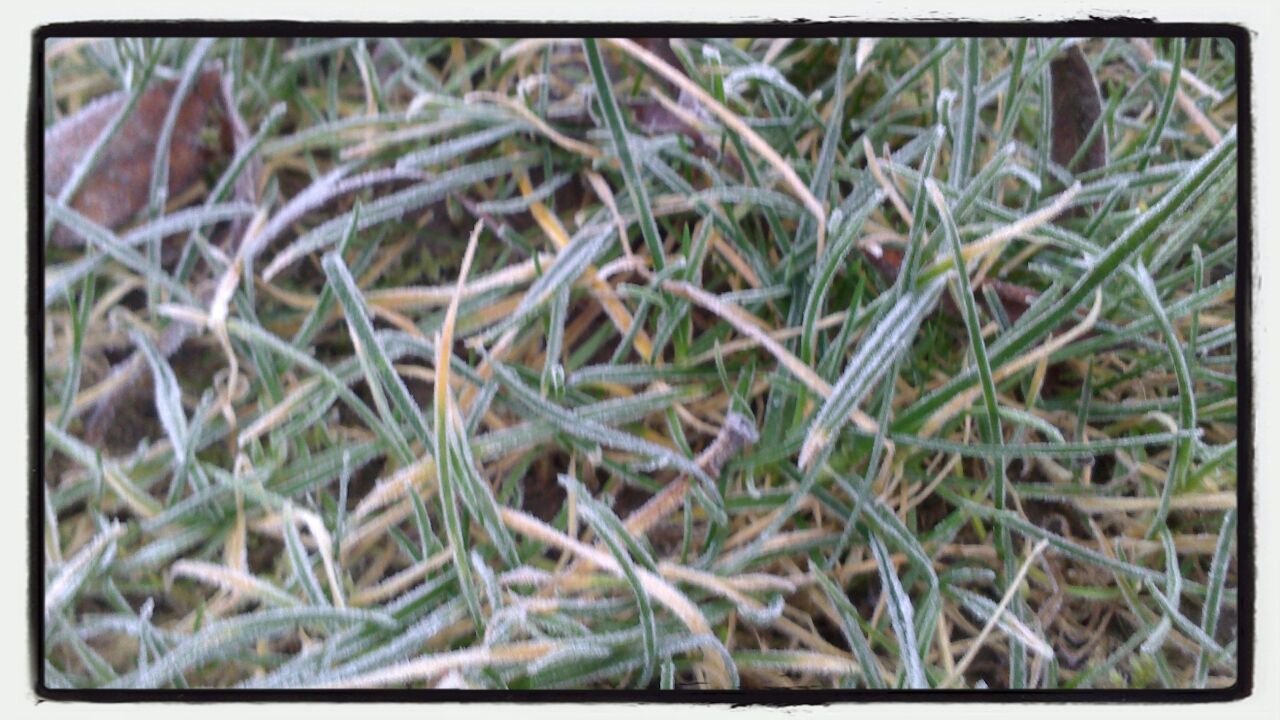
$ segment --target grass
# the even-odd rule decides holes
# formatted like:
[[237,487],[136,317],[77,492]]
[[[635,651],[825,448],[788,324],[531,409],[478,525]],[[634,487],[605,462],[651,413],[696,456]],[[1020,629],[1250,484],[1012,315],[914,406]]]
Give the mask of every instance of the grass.
[[[468,688],[1224,688],[1237,682],[1237,113],[1233,46],[1224,40],[1036,39],[726,40],[234,39],[53,41],[47,46],[45,122],[68,116],[102,93],[124,90],[132,113],[149,81],[176,80],[182,96],[203,68],[220,67],[241,126],[191,186],[171,197],[162,144],[137,218],[107,228],[75,209],[75,191],[95,179],[88,163],[46,205],[46,226],[62,225],[78,241],[46,245],[44,308],[44,681],[49,688],[463,687]],[[1066,169],[1051,161],[1050,60],[1076,43],[1095,72],[1105,107]],[[90,164],[130,121],[126,114],[84,150]],[[106,435],[91,442],[90,419],[103,402],[116,404]],[[1102,136],[1110,153],[1105,165],[1081,168],[1085,145]],[[145,393],[123,390],[113,369],[131,361]],[[1030,304],[1009,305],[1000,287],[1025,292]],[[179,133],[169,112],[161,136]]]

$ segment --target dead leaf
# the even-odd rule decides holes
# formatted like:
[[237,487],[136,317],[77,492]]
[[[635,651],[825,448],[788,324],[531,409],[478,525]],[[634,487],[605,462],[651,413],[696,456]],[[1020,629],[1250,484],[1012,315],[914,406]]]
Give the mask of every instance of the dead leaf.
[[[179,81],[158,82],[145,91],[131,114],[101,152],[93,169],[71,201],[71,207],[100,225],[114,230],[124,225],[148,205],[156,146]],[[219,151],[229,151],[234,139],[242,143],[247,134],[242,121],[233,123],[227,107],[221,73],[216,68],[202,72],[183,101],[172,132],[169,150],[169,197],[181,196],[198,181],[215,148],[208,147],[201,136],[213,116],[218,117]],[[152,396],[150,378],[144,358],[136,352],[111,371],[121,381],[95,405],[86,423],[85,437],[91,444],[127,448],[154,429],[155,419],[146,411]],[[57,196],[85,154],[128,101],[128,94],[119,92],[100,98],[47,130],[45,134],[44,190],[47,195]],[[161,333],[160,350],[166,358],[172,355],[191,336],[193,329],[182,323],[172,323]],[[66,228],[56,227],[50,240],[64,246],[79,242]],[[252,192],[253,172],[245,172],[235,187],[238,193]]]
[[1100,131],[1074,167],[1067,167],[1083,144],[1090,131],[1102,115],[1103,109],[1100,89],[1083,51],[1075,44],[1050,63],[1052,103],[1052,135],[1051,156],[1053,161],[1074,174],[1103,167],[1107,161],[1107,149],[1105,133]]
[[[131,114],[100,154],[93,170],[84,181],[70,204],[77,212],[104,227],[119,228],[148,205],[155,148],[178,83],[171,80],[157,83],[145,91]],[[128,102],[125,92],[117,92],[94,101],[76,113],[60,121],[45,132],[44,193],[57,196],[95,140]],[[178,197],[196,182],[208,160],[209,150],[200,138],[213,110],[220,104],[220,72],[212,69],[201,75],[184,100],[172,133],[169,154],[169,197]],[[73,236],[60,226],[54,233],[54,241],[61,245],[75,243]],[[229,139],[228,128],[220,128],[223,143]]]

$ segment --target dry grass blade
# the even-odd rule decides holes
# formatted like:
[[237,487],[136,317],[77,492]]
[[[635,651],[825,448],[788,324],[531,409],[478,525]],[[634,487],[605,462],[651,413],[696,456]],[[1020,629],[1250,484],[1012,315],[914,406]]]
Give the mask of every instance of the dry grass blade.
[[[717,436],[695,462],[709,477],[717,477],[725,462],[744,448],[755,443],[760,438],[755,427],[748,418],[736,413],[730,413]],[[681,477],[669,485],[626,518],[625,525],[627,531],[635,535],[643,535],[681,504],[690,487],[690,479]]]
[[[455,284],[426,287],[410,286],[375,290],[368,293],[367,298],[371,306],[399,311],[418,310],[440,306],[448,306],[457,295],[458,290]],[[554,261],[555,256],[548,253],[541,253],[534,259],[527,260],[466,283],[459,300],[467,300],[496,290],[513,287],[537,277],[539,266],[545,266]]]
[[[599,277],[599,271],[595,266],[588,264],[584,272],[593,294],[601,304],[610,319],[623,337],[630,336],[633,319],[630,313],[618,298],[613,288]],[[530,212],[543,231],[559,251],[563,252],[571,241],[568,233],[558,219],[540,202],[533,202],[530,206]],[[637,329],[633,336],[632,344],[638,354],[644,359],[649,359],[652,355],[652,344],[647,332],[642,329]],[[526,174],[521,173],[517,179],[521,191],[527,198],[533,191]],[[625,227],[619,224],[620,240],[625,244]]]
[[601,157],[601,151],[595,147],[570,138],[555,130],[521,103],[508,97],[491,92],[475,91],[465,97],[465,102],[472,103],[482,101],[486,101],[494,103],[512,111],[531,124],[541,133],[561,147],[569,151],[580,155],[588,159],[595,159]]
[[242,596],[258,599],[278,606],[291,607],[299,604],[297,599],[268,582],[236,569],[207,562],[188,560],[180,560],[172,565],[169,572],[172,577],[185,577],[213,584]]
[[788,162],[736,114],[729,110],[685,75],[673,68],[657,56],[630,40],[622,38],[612,38],[608,41],[636,58],[652,70],[696,99],[722,122],[736,133],[774,168],[785,181],[787,186],[813,215],[816,221],[818,257],[822,255],[825,246],[826,224],[826,213],[821,202],[813,195]]
[[[954,684],[967,668],[982,647],[985,640],[999,620],[1005,609],[1018,591],[1020,586],[1031,566],[1039,556],[1049,545],[1049,541],[1043,539],[1035,545],[998,604],[994,612],[975,639],[971,643],[968,651],[956,665],[953,671],[940,686],[944,688],[949,687]],[[1041,643],[1040,652],[1052,656],[1052,650]]]
[[453,670],[477,667],[495,667],[515,663],[529,663],[542,657],[555,650],[556,644],[548,641],[532,641],[513,645],[473,648],[430,655],[405,663],[371,672],[348,679],[322,684],[317,687],[334,689],[341,688],[370,688],[391,685],[402,685],[419,680],[427,680]]
[[[1187,115],[1196,125],[1210,143],[1215,145],[1221,141],[1222,133],[1199,107],[1180,87],[1176,96],[1178,104]],[[1132,41],[1145,61],[1151,63],[1156,61],[1155,53],[1148,41],[1139,38]],[[1169,83],[1171,73],[1167,70],[1162,70],[1161,75]],[[1189,76],[1183,75],[1184,79],[1189,80]]]
[[[611,573],[618,577],[623,577],[623,570],[607,552],[597,550],[567,536],[532,516],[509,508],[501,508],[502,521],[512,529],[533,539],[556,547]],[[684,595],[661,578],[639,567],[636,572],[645,589],[652,597],[672,611],[694,635],[705,635],[711,633],[711,628],[702,612]],[[712,652],[704,654],[704,660],[716,677],[720,687],[731,687],[731,681],[721,655]]]

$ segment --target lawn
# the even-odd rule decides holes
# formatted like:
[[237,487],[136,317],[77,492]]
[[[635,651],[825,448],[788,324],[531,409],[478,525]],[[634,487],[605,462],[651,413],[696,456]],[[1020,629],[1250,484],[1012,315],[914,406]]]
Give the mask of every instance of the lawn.
[[1236,45],[1224,38],[808,38],[738,39],[229,38],[51,39],[44,44],[44,180],[43,297],[43,682],[48,688],[919,689],[1226,688],[1238,682],[1237,276],[1240,261]]

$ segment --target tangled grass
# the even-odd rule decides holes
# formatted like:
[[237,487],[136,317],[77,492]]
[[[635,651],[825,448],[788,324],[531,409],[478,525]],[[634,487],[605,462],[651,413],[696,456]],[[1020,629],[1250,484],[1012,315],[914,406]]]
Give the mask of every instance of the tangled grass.
[[[1237,682],[1236,75],[1233,44],[1223,39],[592,39],[53,39],[45,46],[45,119],[51,125],[109,92],[140,109],[158,82],[195,94],[208,67],[227,82],[216,131],[154,120],[170,137],[193,136],[208,153],[184,188],[164,183],[163,140],[144,142],[150,185],[110,187],[127,211],[94,217],[71,201],[85,186],[46,196],[44,329],[44,681],[48,688],[460,687],[465,688],[1224,688]],[[1078,134],[1105,143],[1103,163],[1055,162],[1051,60],[1079,47],[1101,90],[1103,114]],[[95,159],[89,142],[44,150]]]

